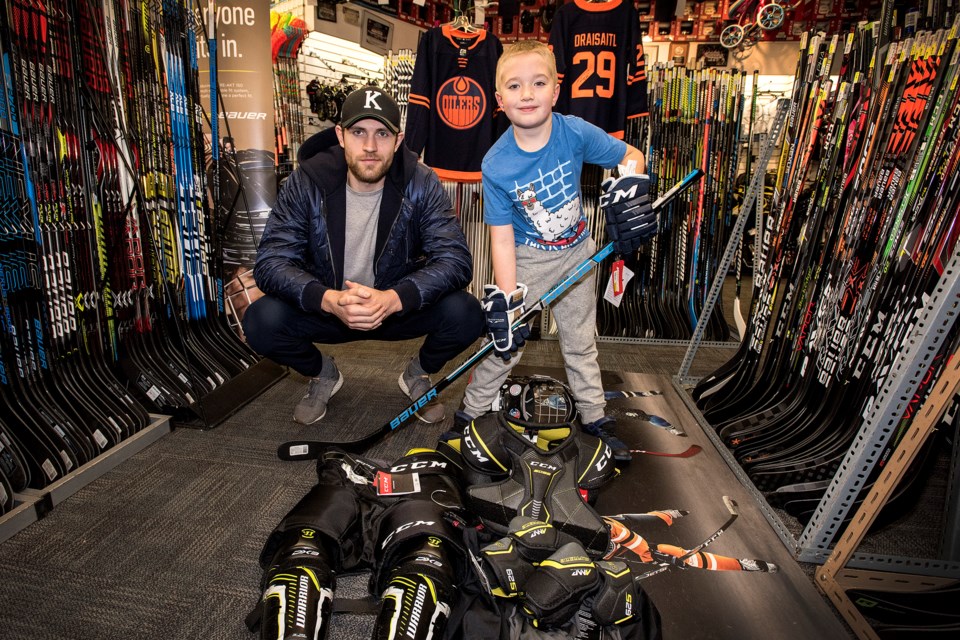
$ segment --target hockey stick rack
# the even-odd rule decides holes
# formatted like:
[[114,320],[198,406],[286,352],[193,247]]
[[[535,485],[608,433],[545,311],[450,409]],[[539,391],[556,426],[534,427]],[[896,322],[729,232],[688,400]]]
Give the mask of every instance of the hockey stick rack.
[[848,569],[847,564],[881,509],[889,499],[952,401],[960,386],[960,348],[953,353],[947,368],[942,374],[930,396],[924,404],[898,449],[893,460],[889,463],[848,526],[826,562],[817,570],[815,584],[832,602],[859,638],[877,640],[878,636],[845,591],[856,588],[885,591],[922,591],[953,585],[959,581],[955,578],[934,577],[878,571]]
[[183,427],[201,429],[210,429],[218,425],[286,376],[288,372],[286,368],[264,358],[203,396],[188,407],[180,410],[172,417],[171,421],[174,427]]
[[[751,179],[741,207],[741,212],[747,212],[755,205],[764,186],[765,168],[770,160],[784,127],[791,101],[782,97],[777,103],[777,107],[773,122],[756,164],[757,168]],[[709,320],[719,299],[725,278],[716,277],[711,285],[710,289],[677,376],[677,380],[681,385],[696,382],[689,377],[689,371],[697,351],[702,343]],[[731,233],[723,255],[716,271],[717,274],[726,274],[732,263],[746,226],[748,215],[739,215]],[[762,228],[762,212],[758,207],[756,224],[758,229]]]
[[[894,436],[904,413],[955,321],[960,293],[960,255],[956,251],[943,271],[938,287],[927,301],[915,330],[904,344],[857,435],[812,517],[798,536],[795,527],[783,520],[780,513],[771,507],[712,427],[707,423],[687,389],[697,381],[687,375],[703,336],[703,327],[697,326],[674,384],[683,400],[735,474],[754,496],[771,525],[798,560],[822,564],[831,555],[831,547],[845,521],[853,510],[864,484],[881,462],[880,457]],[[947,490],[947,517],[941,539],[945,541],[939,558],[919,558],[850,552],[852,562],[859,569],[865,568],[902,571],[951,579],[960,578],[960,554],[956,548],[960,527],[957,516],[960,500],[957,487],[957,451],[953,451],[952,484]],[[757,166],[763,166],[771,147],[776,145],[782,131],[786,113],[780,110],[788,100],[780,104]],[[718,270],[721,274],[728,267],[743,231],[740,219],[734,229]],[[761,186],[762,174],[753,174],[743,207],[752,206]],[[719,296],[721,282],[714,282],[700,318],[708,317]]]
[[[880,456],[894,435],[906,409],[960,313],[960,247],[945,266],[937,287],[927,301],[916,327],[905,342],[857,435],[813,515],[798,537],[756,487],[704,417],[679,379],[674,377],[674,385],[682,399],[733,472],[754,498],[770,524],[798,561],[824,564],[833,552],[832,546],[847,515],[851,512],[865,481],[880,462]],[[847,551],[843,562],[857,568],[910,574],[954,580],[960,579],[960,550],[957,546],[960,535],[960,466],[958,446],[955,441],[949,477],[953,478],[947,489],[946,517],[942,539],[945,543],[941,558],[922,558]],[[943,382],[956,363],[952,361],[941,377]],[[895,456],[903,455],[898,447]]]

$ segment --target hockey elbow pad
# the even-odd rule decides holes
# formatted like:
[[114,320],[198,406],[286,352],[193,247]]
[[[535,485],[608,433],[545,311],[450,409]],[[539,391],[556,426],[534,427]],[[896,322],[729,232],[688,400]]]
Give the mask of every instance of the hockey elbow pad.
[[598,561],[596,565],[601,583],[593,598],[592,612],[594,620],[604,626],[622,624],[632,619],[637,613],[638,598],[637,587],[631,570],[624,562],[616,561]]
[[515,542],[520,557],[530,563],[537,564],[546,559],[564,544],[574,541],[573,537],[558,530],[551,524],[526,516],[516,516],[509,522],[509,534]]
[[523,613],[532,619],[534,626],[541,628],[548,628],[568,622],[580,607],[582,601],[595,587],[599,579],[597,568],[579,542],[571,542],[558,549],[554,554],[540,564],[527,582]]
[[428,536],[409,541],[387,584],[382,594],[381,607],[375,624],[373,636],[374,640],[396,640],[401,638],[413,640],[438,640],[443,638],[456,589],[451,555],[446,547],[448,543],[435,536]]
[[481,549],[482,558],[481,579],[488,592],[495,596],[509,598],[515,597],[523,594],[526,582],[532,574],[534,570],[533,566],[519,555],[517,545],[511,537],[504,537],[486,546]]
[[315,529],[305,527],[284,533],[285,542],[275,556],[272,564],[266,574],[265,585],[261,599],[260,640],[279,640],[299,637],[323,640],[326,636],[329,628],[335,585],[335,576],[328,551],[322,543],[322,537]]

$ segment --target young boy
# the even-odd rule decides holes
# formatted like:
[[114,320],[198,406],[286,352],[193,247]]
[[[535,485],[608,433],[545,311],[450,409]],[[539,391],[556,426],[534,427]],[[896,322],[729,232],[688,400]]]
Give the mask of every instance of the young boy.
[[[526,39],[506,48],[499,60],[496,73],[497,100],[512,125],[483,158],[484,220],[490,226],[493,269],[496,286],[487,285],[483,302],[487,326],[498,358],[487,358],[478,365],[465,392],[462,411],[458,412],[458,424],[466,423],[488,411],[520,354],[515,352],[527,334],[526,328],[511,333],[508,326],[522,313],[524,299],[537,300],[564,275],[596,252],[596,245],[589,232],[580,200],[580,180],[583,161],[609,168],[635,161],[637,174],[644,172],[645,160],[642,152],[580,118],[552,113],[559,91],[555,58],[551,50],[541,42]],[[595,340],[596,312],[596,275],[592,272],[558,299],[551,307],[559,332],[560,345],[568,378],[585,431],[605,439],[619,460],[630,460],[629,447],[607,431],[615,422],[604,414],[605,402]],[[646,206],[645,236],[655,226],[655,214]]]

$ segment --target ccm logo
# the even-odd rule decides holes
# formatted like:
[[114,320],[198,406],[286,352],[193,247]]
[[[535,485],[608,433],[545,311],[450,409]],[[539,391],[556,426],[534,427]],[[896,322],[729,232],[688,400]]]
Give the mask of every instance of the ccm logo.
[[536,461],[531,461],[528,463],[530,467],[540,468],[545,469],[551,471],[557,471],[559,467],[544,462]]
[[601,195],[600,206],[605,207],[612,203],[615,204],[621,201],[631,199],[636,197],[638,185],[636,183],[628,189],[624,190],[618,189],[612,193],[606,193]]
[[391,429],[395,429],[431,400],[437,397],[437,393],[436,389],[431,389],[427,394],[421,398],[415,403],[406,409],[398,416],[393,419],[390,424]]
[[392,472],[400,472],[408,470],[420,470],[430,468],[438,468],[442,469],[447,467],[446,462],[434,461],[418,461],[416,462],[406,463],[393,466],[390,470]]

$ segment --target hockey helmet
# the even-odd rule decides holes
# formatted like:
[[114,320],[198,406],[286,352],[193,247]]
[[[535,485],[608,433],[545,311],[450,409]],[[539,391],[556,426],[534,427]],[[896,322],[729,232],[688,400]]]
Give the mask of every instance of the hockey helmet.
[[504,411],[507,416],[538,424],[551,425],[568,423],[574,420],[577,415],[574,398],[568,386],[560,381],[548,376],[535,374],[530,376],[512,376],[507,378],[501,387],[500,391],[491,408],[495,411]]

